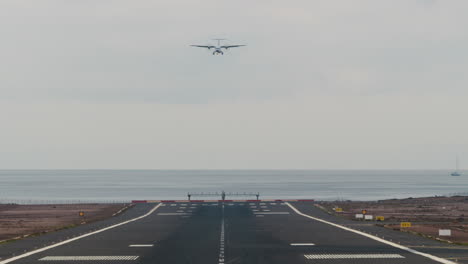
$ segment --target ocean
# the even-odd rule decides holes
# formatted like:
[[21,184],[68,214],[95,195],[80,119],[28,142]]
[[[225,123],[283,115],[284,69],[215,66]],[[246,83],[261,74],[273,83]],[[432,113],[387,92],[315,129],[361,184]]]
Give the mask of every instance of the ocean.
[[[284,199],[307,198],[321,200],[369,200],[461,194],[468,194],[468,172],[459,177],[449,176],[449,171],[389,170],[202,170],[0,170],[0,202],[36,203],[69,202],[112,202],[145,199],[186,199],[188,192],[194,193],[219,192],[223,191],[235,193],[253,192],[260,193],[260,198],[269,199]],[[230,197],[226,198],[240,199],[249,197]],[[206,197],[198,198],[194,196],[192,199],[209,199]]]

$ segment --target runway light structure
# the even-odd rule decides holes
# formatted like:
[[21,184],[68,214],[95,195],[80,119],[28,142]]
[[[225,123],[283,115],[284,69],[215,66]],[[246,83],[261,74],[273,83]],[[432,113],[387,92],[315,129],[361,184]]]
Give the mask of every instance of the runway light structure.
[[232,197],[233,196],[237,197],[242,196],[251,197],[255,196],[257,201],[258,200],[260,195],[258,191],[257,193],[251,192],[228,192],[222,191],[220,192],[209,192],[191,193],[187,193],[188,200],[190,201],[192,197],[221,197],[221,200],[224,201],[226,200],[226,196]]

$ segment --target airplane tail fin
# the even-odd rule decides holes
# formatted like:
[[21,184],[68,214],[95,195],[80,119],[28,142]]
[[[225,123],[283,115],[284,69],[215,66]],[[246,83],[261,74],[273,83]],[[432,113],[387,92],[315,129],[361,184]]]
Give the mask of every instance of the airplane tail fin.
[[218,45],[219,46],[220,46],[220,42],[223,40],[227,40],[228,39],[216,38],[212,40],[216,40]]

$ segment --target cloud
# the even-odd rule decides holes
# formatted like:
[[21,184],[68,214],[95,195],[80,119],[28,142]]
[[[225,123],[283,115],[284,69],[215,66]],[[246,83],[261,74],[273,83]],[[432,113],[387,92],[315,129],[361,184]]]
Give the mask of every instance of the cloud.
[[[57,0],[5,0],[0,5],[0,39],[0,101],[3,123],[12,129],[3,132],[3,167],[43,167],[111,167],[115,164],[129,168],[208,168],[215,159],[219,168],[322,168],[326,167],[355,168],[390,168],[411,167],[408,160],[421,159],[414,167],[445,167],[436,161],[466,148],[468,140],[462,132],[468,128],[462,121],[468,112],[462,99],[467,97],[468,37],[466,31],[468,2],[463,0],[445,1],[402,0],[388,1],[365,0],[271,1],[149,1],[102,0],[69,2]],[[249,46],[231,50],[224,56],[212,56],[207,51],[190,47],[193,43],[208,44],[215,37],[228,38],[230,43],[241,43]]]

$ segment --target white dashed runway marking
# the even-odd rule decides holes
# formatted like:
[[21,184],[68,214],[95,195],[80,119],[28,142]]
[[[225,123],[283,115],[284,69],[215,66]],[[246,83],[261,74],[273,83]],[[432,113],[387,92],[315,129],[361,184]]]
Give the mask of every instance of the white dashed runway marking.
[[185,215],[191,215],[188,213],[159,213],[156,215],[165,216],[170,216]]
[[404,258],[404,257],[398,254],[312,254],[308,255],[303,256],[307,259],[313,260],[320,259],[391,259]]
[[313,246],[316,244],[312,243],[292,243],[289,245],[294,246]]
[[287,212],[256,212],[253,214],[257,214],[272,215],[288,215],[291,213]]
[[129,245],[129,247],[153,247],[153,244],[131,244],[133,245]]
[[222,205],[223,214],[222,219],[221,225],[220,242],[220,249],[219,258],[218,260],[219,264],[224,264],[225,262],[225,235],[224,218],[224,205]]
[[38,260],[43,261],[97,261],[110,260],[115,261],[130,260],[137,260],[139,256],[48,256],[40,259]]

